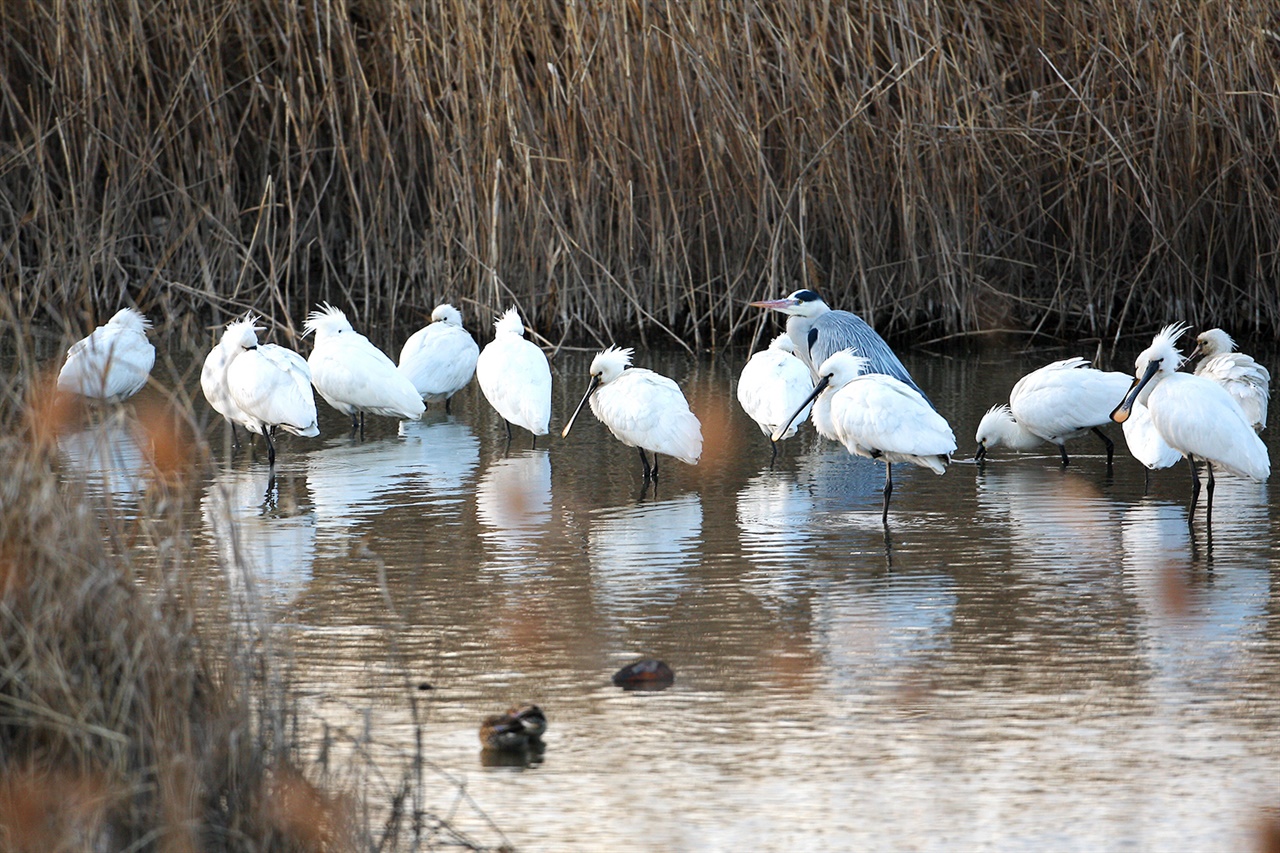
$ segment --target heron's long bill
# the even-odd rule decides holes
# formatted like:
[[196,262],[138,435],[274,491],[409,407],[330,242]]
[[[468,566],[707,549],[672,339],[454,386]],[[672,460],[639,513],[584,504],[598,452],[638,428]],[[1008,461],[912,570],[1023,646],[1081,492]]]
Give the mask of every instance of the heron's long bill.
[[568,435],[579,414],[588,401],[591,396],[598,387],[600,383],[600,376],[593,376],[589,384],[586,392],[569,420],[566,424],[562,431],[562,438]]
[[1162,362],[1158,359],[1149,363],[1142,377],[1136,378],[1120,404],[1114,409],[1110,416],[1111,420],[1117,423],[1124,423],[1128,418],[1138,395],[1145,386],[1160,368]]
[[779,299],[751,302],[748,306],[779,310],[795,305],[797,301],[787,297]]
[[771,435],[771,440],[775,442],[779,441],[793,422],[805,408],[823,392],[827,387],[830,381],[831,376],[823,376],[815,386],[814,390],[809,396],[793,413],[784,424]]

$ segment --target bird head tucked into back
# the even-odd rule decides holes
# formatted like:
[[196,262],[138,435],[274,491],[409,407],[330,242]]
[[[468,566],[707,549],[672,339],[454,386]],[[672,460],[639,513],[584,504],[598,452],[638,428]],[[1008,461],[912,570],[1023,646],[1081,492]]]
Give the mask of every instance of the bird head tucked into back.
[[1179,321],[1165,327],[1154,336],[1152,344],[1138,355],[1135,361],[1135,379],[1128,393],[1112,413],[1111,418],[1114,422],[1123,423],[1129,416],[1135,401],[1145,404],[1152,390],[1163,378],[1176,372],[1184,360],[1176,346],[1176,342],[1189,326]]
[[460,327],[463,325],[462,316],[460,312],[450,304],[443,303],[435,307],[431,315],[432,322],[442,322],[446,324]]
[[304,335],[314,334],[318,341],[330,336],[355,331],[343,311],[326,303],[322,303],[319,310],[310,313],[304,325]]
[[795,291],[783,299],[761,301],[749,303],[753,307],[757,307],[773,309],[789,315],[796,315],[806,317],[815,317],[830,310],[824,301],[815,291],[807,289]]
[[224,350],[234,351],[253,348],[258,345],[257,332],[265,329],[257,325],[259,318],[250,312],[243,317],[228,324],[223,333],[220,343]]
[[506,334],[512,334],[518,337],[524,336],[524,327],[520,319],[518,311],[515,307],[511,307],[503,314],[495,320],[495,335],[500,336]]
[[775,337],[770,343],[768,348],[781,351],[793,355],[796,353],[795,346],[789,335],[785,331]]
[[105,325],[109,327],[136,331],[144,334],[147,329],[152,328],[152,323],[140,312],[133,308],[123,308],[111,317]]

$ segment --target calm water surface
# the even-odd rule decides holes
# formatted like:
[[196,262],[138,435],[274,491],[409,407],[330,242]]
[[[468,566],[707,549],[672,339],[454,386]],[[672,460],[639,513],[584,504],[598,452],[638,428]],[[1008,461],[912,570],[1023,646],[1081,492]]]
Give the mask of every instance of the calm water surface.
[[[588,415],[565,441],[557,434],[584,389],[589,355],[559,357],[552,434],[531,451],[527,432],[511,443],[474,385],[455,398],[453,412],[402,425],[373,417],[363,441],[348,438],[345,420],[321,401],[321,439],[282,439],[277,490],[266,504],[266,466],[241,450],[206,483],[191,525],[208,560],[239,558],[253,569],[232,579],[292,641],[291,676],[300,684],[316,750],[324,727],[356,738],[366,731],[391,788],[415,746],[410,697],[417,696],[429,761],[425,805],[481,840],[529,850],[1240,850],[1249,848],[1258,819],[1280,807],[1280,611],[1275,593],[1277,539],[1269,487],[1220,477],[1212,529],[1186,515],[1186,466],[1155,473],[1148,490],[1116,427],[1117,461],[1111,476],[1094,438],[1078,440],[1065,471],[1052,447],[1021,457],[999,448],[984,468],[960,460],[943,476],[898,465],[888,537],[879,522],[883,468],[802,430],[769,471],[767,444],[731,394],[745,353],[705,359],[641,353],[636,361],[677,378],[703,422],[707,451],[696,469],[665,458],[661,485],[642,496],[639,460]],[[951,422],[967,459],[978,419],[1024,372],[1065,354],[1043,351],[1025,356],[907,357],[908,367]],[[143,460],[127,429],[65,436],[64,457],[124,507],[137,506]],[[523,700],[539,703],[551,718],[542,762],[529,767],[483,767],[476,732],[481,717]],[[675,686],[658,693],[625,693],[609,683],[615,669],[639,657],[662,657],[677,671]]]

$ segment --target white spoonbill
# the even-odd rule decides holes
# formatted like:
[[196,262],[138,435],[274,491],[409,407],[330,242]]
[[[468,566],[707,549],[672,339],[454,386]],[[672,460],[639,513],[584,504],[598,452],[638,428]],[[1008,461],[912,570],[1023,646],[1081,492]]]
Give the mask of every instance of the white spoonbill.
[[830,355],[845,349],[851,349],[868,360],[868,372],[894,376],[925,397],[894,352],[874,329],[858,316],[850,312],[831,309],[815,291],[804,289],[795,291],[785,298],[750,303],[751,306],[773,309],[788,315],[786,330],[794,345],[794,351],[809,368],[815,381],[820,378],[818,368]]
[[1092,431],[1105,443],[1108,468],[1112,465],[1115,443],[1098,428],[1109,423],[1117,401],[1123,397],[1132,380],[1126,373],[1095,370],[1086,359],[1074,357],[1052,363],[1023,376],[1011,390],[1008,405],[998,405],[988,410],[980,422],[976,435],[978,446],[975,459],[982,460],[991,448],[1004,443],[1016,450],[1030,450],[1045,441],[1059,446],[1063,466],[1070,464],[1064,442]]
[[1214,328],[1201,333],[1197,338],[1197,346],[1191,356],[1192,360],[1198,355],[1204,357],[1194,370],[1195,374],[1212,380],[1223,386],[1236,401],[1255,430],[1260,431],[1265,425],[1270,392],[1269,385],[1271,378],[1269,371],[1247,354],[1235,352],[1235,342],[1225,331]]
[[762,432],[770,438],[771,452],[770,465],[776,459],[777,443],[772,437],[794,412],[801,410],[781,436],[780,440],[792,437],[810,413],[801,405],[813,390],[813,380],[810,370],[795,354],[794,345],[789,336],[785,333],[777,336],[767,349],[754,353],[743,367],[737,384],[737,399],[744,410],[759,426]]
[[[638,448],[644,471],[644,482],[658,479],[658,454],[674,457],[695,466],[701,456],[703,441],[700,422],[692,412],[678,385],[671,379],[647,369],[630,367],[633,349],[611,347],[597,354],[590,366],[591,378],[586,392],[562,432],[562,437],[566,437],[588,399],[594,415],[625,445]],[[654,454],[652,468],[646,456],[646,449]]]
[[355,331],[344,313],[337,308],[324,303],[319,310],[310,313],[304,326],[304,334],[314,334],[314,348],[308,359],[312,382],[316,390],[332,407],[351,417],[353,432],[359,427],[363,435],[363,413],[406,419],[419,418],[426,408],[412,382],[398,371],[394,362],[363,335]]
[[425,403],[444,402],[446,412],[450,411],[450,398],[469,383],[474,375],[480,348],[464,327],[461,313],[449,303],[437,305],[431,315],[431,323],[414,333],[404,344],[399,355],[398,370],[412,382]]
[[137,393],[145,384],[155,361],[155,350],[145,334],[152,325],[140,312],[132,308],[120,309],[106,324],[96,328],[91,334],[71,345],[57,380],[59,390],[110,402],[119,402]]
[[506,423],[507,434],[510,441],[512,422],[533,433],[535,446],[537,436],[547,434],[550,420],[552,383],[548,360],[540,348],[523,337],[524,331],[517,309],[513,306],[495,321],[495,337],[480,353],[476,367],[476,378],[485,397]]
[[1205,460],[1208,471],[1208,508],[1212,507],[1215,465],[1256,481],[1264,481],[1269,476],[1270,466],[1267,450],[1238,404],[1222,386],[1203,376],[1177,372],[1183,358],[1174,344],[1186,328],[1186,324],[1176,323],[1166,327],[1156,334],[1151,345],[1135,359],[1136,372],[1131,388],[1112,414],[1112,419],[1123,424],[1136,402],[1147,406],[1154,427],[1165,443],[1188,459],[1193,477],[1192,510],[1200,493],[1200,480],[1196,465],[1197,458]]
[[319,436],[317,413],[308,363],[296,352],[274,344],[259,345],[256,334],[255,317],[247,316],[242,320],[228,325],[219,346],[231,345],[225,372],[225,384],[231,405],[238,414],[236,421],[249,431],[264,436],[268,446],[268,465],[275,466],[274,432],[278,428],[303,437]]
[[850,453],[886,462],[882,523],[886,524],[892,488],[892,463],[907,462],[943,474],[956,448],[955,437],[948,423],[917,390],[891,375],[865,372],[871,368],[867,359],[847,349],[827,358],[819,368],[819,379],[807,403],[817,397],[811,414],[819,433],[843,444]]

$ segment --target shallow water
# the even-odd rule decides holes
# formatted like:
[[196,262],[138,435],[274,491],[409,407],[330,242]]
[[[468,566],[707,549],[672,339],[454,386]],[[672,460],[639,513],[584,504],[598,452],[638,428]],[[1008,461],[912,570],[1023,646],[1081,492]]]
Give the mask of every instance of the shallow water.
[[[984,467],[958,460],[944,476],[897,465],[888,534],[879,522],[883,468],[801,430],[769,471],[766,440],[738,408],[731,391],[745,354],[697,361],[681,354],[640,354],[637,361],[677,378],[703,422],[708,448],[696,469],[664,458],[661,484],[642,495],[639,460],[587,414],[566,440],[557,433],[583,391],[589,355],[559,357],[552,431],[533,451],[520,430],[508,449],[500,422],[472,385],[444,412],[404,426],[372,417],[363,440],[349,438],[344,419],[321,402],[321,439],[281,439],[277,481],[268,501],[266,465],[243,451],[222,460],[193,507],[197,546],[211,560],[237,556],[253,570],[232,580],[295,640],[290,674],[301,685],[306,721],[317,750],[323,724],[354,736],[367,730],[392,781],[415,746],[410,698],[418,700],[430,770],[424,805],[482,841],[531,850],[1239,850],[1249,847],[1259,817],[1280,806],[1280,615],[1275,594],[1276,539],[1269,487],[1220,477],[1211,529],[1200,514],[1188,525],[1186,465],[1153,474],[1148,491],[1120,436],[1112,475],[1093,437],[1076,441],[1066,470],[1052,447],[1022,457],[998,448]],[[944,357],[915,353],[904,360],[953,426],[966,459],[978,419],[1026,371],[1063,355],[1045,351],[1029,355]],[[128,430],[63,437],[68,470],[82,470],[125,511],[140,511],[142,456]],[[541,704],[550,719],[545,755],[529,767],[484,767],[475,733],[481,717],[525,700]],[[661,657],[677,671],[674,686],[659,693],[624,693],[609,682],[616,668],[639,657]],[[476,811],[449,780],[462,781]]]

